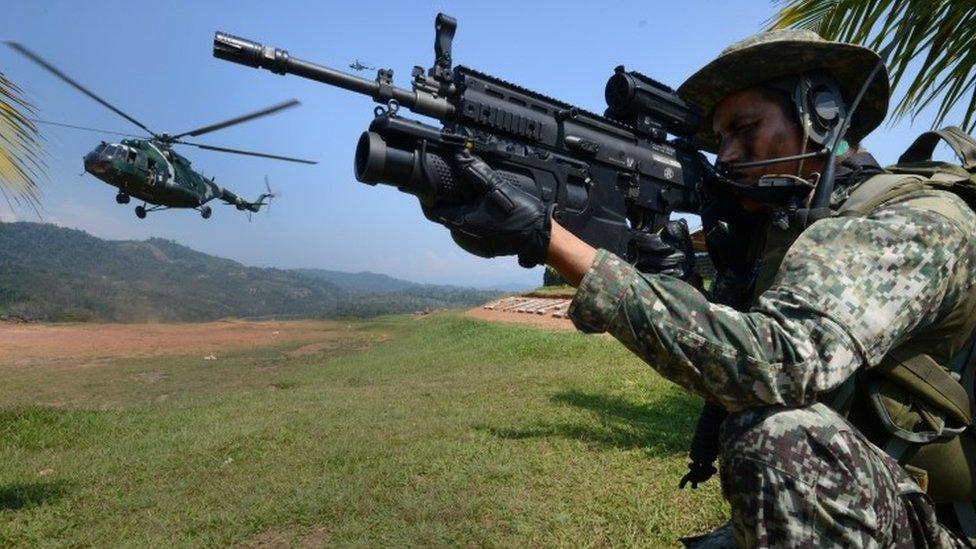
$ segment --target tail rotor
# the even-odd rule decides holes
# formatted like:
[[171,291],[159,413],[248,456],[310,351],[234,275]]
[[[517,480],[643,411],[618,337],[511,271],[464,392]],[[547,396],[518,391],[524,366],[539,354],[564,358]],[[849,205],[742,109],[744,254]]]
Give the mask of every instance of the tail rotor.
[[276,198],[278,195],[271,190],[267,175],[265,177],[264,182],[265,184],[266,192],[261,194],[254,202],[246,203],[246,208],[248,211],[249,219],[250,221],[250,215],[259,211],[264,206],[270,214],[270,206],[272,199]]
[[266,211],[270,216],[271,203],[273,199],[278,198],[279,195],[273,192],[270,186],[268,177],[266,174],[264,177],[264,181],[266,189],[266,193],[264,195],[265,198],[267,198],[267,204]]

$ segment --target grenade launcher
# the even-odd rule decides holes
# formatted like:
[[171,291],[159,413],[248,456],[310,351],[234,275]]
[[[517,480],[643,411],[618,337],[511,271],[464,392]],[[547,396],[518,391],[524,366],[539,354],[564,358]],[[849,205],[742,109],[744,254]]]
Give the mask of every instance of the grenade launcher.
[[[214,35],[214,57],[283,75],[289,73],[370,96],[378,103],[370,127],[359,138],[354,164],[356,180],[372,185],[384,183],[416,196],[425,204],[466,201],[474,191],[457,176],[449,159],[464,147],[484,160],[505,179],[553,206],[554,219],[592,246],[604,248],[633,263],[640,263],[641,238],[660,229],[673,211],[698,212],[697,186],[710,165],[695,147],[693,137],[701,120],[698,112],[666,86],[642,74],[617,67],[605,86],[607,108],[604,117],[463,66],[452,67],[451,45],[458,22],[442,13],[435,20],[435,62],[430,70],[414,67],[412,90],[393,86],[393,70],[379,69],[375,80],[365,79],[290,56],[287,51],[219,32]],[[402,108],[439,120],[441,128],[400,115]]]

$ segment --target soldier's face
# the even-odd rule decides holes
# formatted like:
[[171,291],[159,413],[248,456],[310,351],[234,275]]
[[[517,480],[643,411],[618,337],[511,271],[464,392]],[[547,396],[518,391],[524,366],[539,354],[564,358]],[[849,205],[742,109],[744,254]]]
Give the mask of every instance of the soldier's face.
[[[713,114],[713,130],[720,139],[717,162],[731,164],[769,159],[800,154],[802,150],[802,133],[793,113],[788,110],[788,105],[768,91],[758,88],[752,88],[729,94],[715,108]],[[804,174],[798,174],[800,166],[798,161],[788,161],[765,166],[734,171],[730,174],[733,179],[742,182],[756,182],[761,176],[776,174],[807,175],[819,167],[818,162],[807,160],[803,167]]]

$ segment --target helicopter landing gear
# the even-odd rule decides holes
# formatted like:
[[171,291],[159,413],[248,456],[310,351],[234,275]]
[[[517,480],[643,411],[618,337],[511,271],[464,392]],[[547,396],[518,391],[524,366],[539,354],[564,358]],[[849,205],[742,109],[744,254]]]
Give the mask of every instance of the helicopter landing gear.
[[140,219],[146,218],[147,214],[154,211],[168,209],[168,206],[163,206],[155,205],[147,208],[145,204],[140,206],[136,206],[135,211],[136,216]]
[[211,217],[212,213],[212,208],[208,206],[203,206],[199,210],[203,219],[208,219]]
[[128,204],[130,201],[130,197],[129,195],[122,192],[119,192],[116,196],[115,198],[118,204]]

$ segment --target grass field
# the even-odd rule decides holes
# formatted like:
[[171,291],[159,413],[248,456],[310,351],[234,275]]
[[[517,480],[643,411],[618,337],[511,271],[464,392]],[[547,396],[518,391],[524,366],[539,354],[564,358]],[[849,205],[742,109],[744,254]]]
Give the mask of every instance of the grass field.
[[716,526],[727,515],[714,480],[698,491],[676,490],[699,402],[663,380],[611,339],[476,321],[452,312],[420,317],[392,317],[366,321],[321,323],[313,339],[222,351],[214,361],[200,355],[121,358],[77,365],[66,362],[0,367],[0,545],[195,546],[447,545],[534,546],[675,545],[677,537]]
[[534,297],[551,297],[572,298],[576,292],[576,288],[569,285],[558,285],[554,286],[540,286],[528,293],[527,295]]

